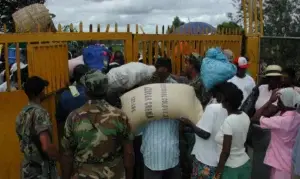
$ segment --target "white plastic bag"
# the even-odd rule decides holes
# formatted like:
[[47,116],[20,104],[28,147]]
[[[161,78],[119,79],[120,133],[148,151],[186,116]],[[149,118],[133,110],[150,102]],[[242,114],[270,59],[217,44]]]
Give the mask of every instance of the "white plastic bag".
[[73,76],[73,71],[75,67],[79,65],[84,64],[83,57],[84,56],[78,56],[78,57],[68,60],[69,71],[69,75],[72,76]]
[[120,97],[122,106],[122,111],[126,114],[129,119],[129,122],[132,128],[133,132],[138,132],[137,130],[148,122],[154,120],[167,119],[176,120],[182,117],[186,117],[192,121],[195,124],[200,120],[203,113],[202,106],[200,102],[197,98],[193,87],[183,84],[169,84],[165,83],[161,84],[159,83],[157,84],[153,84],[145,85],[130,91],[126,93]]
[[156,70],[154,66],[150,66],[142,63],[136,62],[131,62],[129,63],[121,66],[110,70],[107,75],[109,84],[109,90],[112,91],[118,91],[127,90],[131,88],[145,80],[150,78]]

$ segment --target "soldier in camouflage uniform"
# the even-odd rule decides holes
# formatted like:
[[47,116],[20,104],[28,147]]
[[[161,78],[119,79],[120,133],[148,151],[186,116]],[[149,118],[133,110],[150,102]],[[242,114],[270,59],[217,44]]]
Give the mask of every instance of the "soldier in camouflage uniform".
[[40,78],[35,76],[28,79],[24,86],[25,92],[29,99],[29,103],[20,113],[16,120],[16,132],[18,136],[20,143],[20,147],[21,151],[24,155],[24,159],[22,163],[21,172],[21,179],[57,179],[57,174],[54,159],[59,159],[59,154],[54,144],[51,144],[52,132],[52,124],[48,112],[40,105],[44,95],[43,91],[48,84],[48,82]]
[[63,157],[63,178],[68,179],[72,176],[72,179],[126,179],[132,179],[134,160],[134,155],[132,143],[133,138],[128,121],[127,116],[119,109],[112,106],[104,100],[108,86],[108,81],[107,76],[96,70],[90,71],[81,78],[81,83],[85,86],[86,93],[90,100],[85,105],[71,113],[66,120],[64,136],[62,140],[62,144],[64,152]]
[[196,53],[192,53],[191,55],[186,58],[185,65],[185,72],[190,80],[190,81],[189,85],[193,86],[195,90],[197,96],[201,103],[204,109],[211,99],[212,96],[211,93],[207,92],[204,86],[201,81],[200,72],[201,65],[202,61],[202,57],[198,54]]

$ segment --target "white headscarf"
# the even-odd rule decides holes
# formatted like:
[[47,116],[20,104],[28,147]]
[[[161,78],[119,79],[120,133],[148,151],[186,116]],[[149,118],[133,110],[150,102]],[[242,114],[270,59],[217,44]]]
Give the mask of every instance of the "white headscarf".
[[296,108],[298,110],[300,107],[300,94],[295,90],[293,89],[295,88],[284,88],[280,90],[279,89],[280,98],[282,102],[285,107]]

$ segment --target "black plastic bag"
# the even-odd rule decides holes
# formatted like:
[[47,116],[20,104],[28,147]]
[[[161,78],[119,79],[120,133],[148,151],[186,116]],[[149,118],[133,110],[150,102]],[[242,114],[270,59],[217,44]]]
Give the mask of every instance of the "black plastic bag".
[[[252,91],[252,92],[245,101],[242,105],[240,109],[240,110],[244,112],[251,118],[255,113],[256,112],[255,107],[256,102],[259,96],[259,86],[256,86]],[[246,144],[252,147],[252,137],[253,129],[252,122],[249,127],[248,133],[247,136]]]
[[252,93],[249,95],[240,108],[240,110],[244,112],[251,118],[255,113],[255,105],[259,95],[259,90],[257,85],[254,89],[253,87]]

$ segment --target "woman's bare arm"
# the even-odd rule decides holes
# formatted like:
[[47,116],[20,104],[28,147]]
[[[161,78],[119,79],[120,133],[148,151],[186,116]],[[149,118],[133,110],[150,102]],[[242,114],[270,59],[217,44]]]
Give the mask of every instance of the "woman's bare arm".
[[221,178],[221,174],[223,173],[226,162],[230,154],[231,147],[232,143],[232,135],[224,135],[223,145],[221,154],[219,160],[218,167],[217,165],[216,173],[215,175],[217,179],[220,179]]

